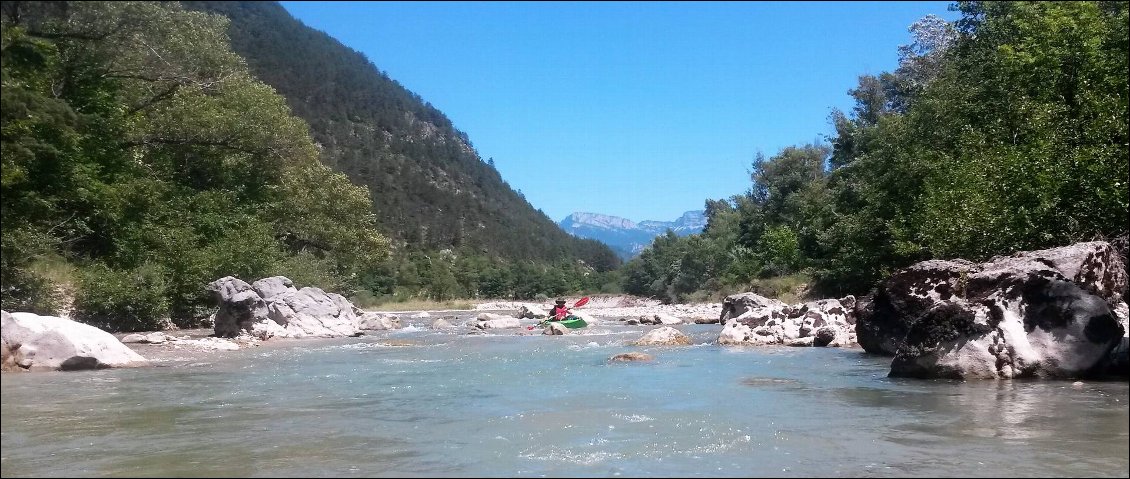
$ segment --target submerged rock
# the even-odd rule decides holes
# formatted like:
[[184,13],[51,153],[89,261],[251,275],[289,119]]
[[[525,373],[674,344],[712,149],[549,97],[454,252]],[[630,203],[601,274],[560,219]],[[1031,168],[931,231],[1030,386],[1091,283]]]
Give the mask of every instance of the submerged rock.
[[634,352],[620,353],[609,358],[609,362],[644,362],[653,361],[655,358],[651,355],[643,352],[633,351]]
[[548,322],[545,327],[543,331],[543,335],[562,335],[569,334],[569,328],[559,323],[555,322]]
[[432,322],[430,326],[431,329],[450,329],[456,327],[445,318],[439,318]]

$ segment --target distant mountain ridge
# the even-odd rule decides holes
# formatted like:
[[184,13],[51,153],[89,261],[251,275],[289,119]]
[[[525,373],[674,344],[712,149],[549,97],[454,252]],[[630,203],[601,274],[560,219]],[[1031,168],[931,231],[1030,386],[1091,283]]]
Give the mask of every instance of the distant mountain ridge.
[[637,255],[650,245],[654,238],[665,233],[669,229],[679,236],[701,233],[706,224],[705,212],[700,209],[686,212],[675,221],[662,221],[646,220],[638,223],[621,217],[589,212],[574,212],[559,222],[559,226],[568,233],[578,237],[597,240],[610,246],[622,259],[627,260]]

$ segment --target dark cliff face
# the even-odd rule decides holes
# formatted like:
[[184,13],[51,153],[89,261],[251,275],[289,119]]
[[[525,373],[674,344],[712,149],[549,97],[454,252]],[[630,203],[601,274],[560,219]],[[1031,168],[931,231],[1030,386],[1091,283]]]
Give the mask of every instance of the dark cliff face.
[[466,134],[456,129],[448,117],[377,68],[366,57],[324,33],[302,24],[276,2],[255,2],[183,1],[184,8],[226,15],[231,21],[229,32],[233,49],[245,58],[253,74],[284,96],[295,114],[307,121],[324,163],[369,189],[378,225],[390,238],[429,248],[462,247],[507,258],[549,261],[580,258],[591,265],[619,264],[613,252],[605,246],[570,236],[505,182],[491,162],[481,160]]

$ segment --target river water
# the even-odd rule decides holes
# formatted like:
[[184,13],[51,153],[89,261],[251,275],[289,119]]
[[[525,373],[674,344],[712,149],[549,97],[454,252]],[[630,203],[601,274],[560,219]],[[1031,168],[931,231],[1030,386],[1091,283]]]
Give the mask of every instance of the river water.
[[[515,335],[515,329],[469,335],[466,330],[435,332],[420,325],[356,338],[301,340],[208,354],[206,359],[169,359],[149,368],[2,375],[2,475],[6,477],[222,476],[227,477],[423,476],[442,477],[740,477],[763,476],[786,477],[969,477],[1130,476],[1128,384],[1124,382],[910,380],[886,378],[890,359],[870,356],[857,349],[717,346],[718,325],[679,325],[697,342],[693,346],[638,347],[629,345],[652,326],[594,326],[568,336]],[[656,356],[653,362],[609,363],[611,355],[639,350]]]

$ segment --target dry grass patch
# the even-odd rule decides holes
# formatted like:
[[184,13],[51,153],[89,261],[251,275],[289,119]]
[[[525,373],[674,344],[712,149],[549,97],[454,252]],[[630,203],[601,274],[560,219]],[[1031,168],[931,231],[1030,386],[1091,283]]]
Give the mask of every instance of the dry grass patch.
[[384,303],[366,307],[365,310],[376,311],[394,312],[405,311],[427,311],[450,310],[470,310],[474,309],[474,300],[462,299],[440,301],[417,299],[403,301]]

